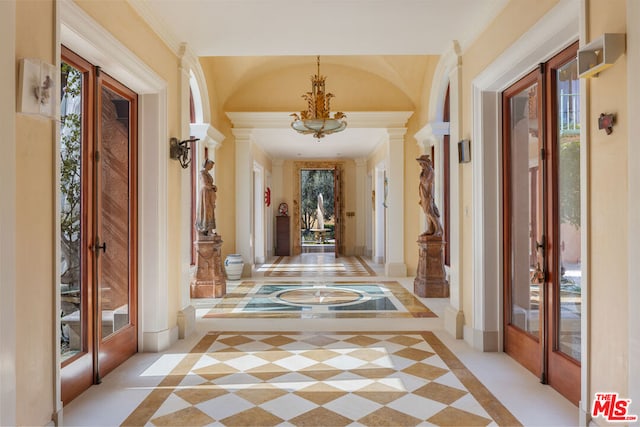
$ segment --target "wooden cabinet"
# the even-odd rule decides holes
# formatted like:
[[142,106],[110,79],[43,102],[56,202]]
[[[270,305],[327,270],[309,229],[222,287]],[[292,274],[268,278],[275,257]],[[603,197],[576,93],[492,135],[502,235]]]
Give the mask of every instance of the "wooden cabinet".
[[275,256],[290,256],[290,216],[276,216],[276,241]]

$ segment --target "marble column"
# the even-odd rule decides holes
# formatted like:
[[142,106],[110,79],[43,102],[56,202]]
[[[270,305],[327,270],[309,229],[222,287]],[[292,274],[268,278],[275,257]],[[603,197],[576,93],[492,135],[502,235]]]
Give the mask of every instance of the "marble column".
[[220,298],[226,294],[226,282],[222,266],[221,251],[222,240],[220,235],[215,235],[211,236],[199,236],[197,241],[194,243],[197,255],[195,269],[190,285],[191,294],[191,298]]

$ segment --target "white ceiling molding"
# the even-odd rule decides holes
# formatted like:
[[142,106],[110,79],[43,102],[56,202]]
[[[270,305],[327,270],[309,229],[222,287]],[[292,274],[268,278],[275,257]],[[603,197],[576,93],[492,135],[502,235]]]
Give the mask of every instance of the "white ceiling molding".
[[[413,113],[412,111],[392,111],[390,112],[345,112],[349,129],[362,128],[403,128]],[[289,128],[292,121],[291,112],[228,112],[226,113],[235,128],[254,128],[258,129]]]
[[128,2],[131,6],[151,28],[169,48],[174,54],[179,55],[182,42],[169,28],[168,23],[155,12],[147,1],[139,0],[128,0]]
[[99,66],[112,77],[124,83],[131,89],[139,94],[156,93],[166,87],[166,82],[146,64],[110,33],[97,23],[71,0],[60,0],[61,31],[60,38],[61,43],[94,65]]

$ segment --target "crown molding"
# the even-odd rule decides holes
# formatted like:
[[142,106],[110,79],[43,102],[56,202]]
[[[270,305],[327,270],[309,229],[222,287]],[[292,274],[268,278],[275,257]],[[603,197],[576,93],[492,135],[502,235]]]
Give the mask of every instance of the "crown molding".
[[181,47],[182,43],[174,33],[168,29],[169,27],[166,22],[155,13],[149,5],[148,0],[127,0],[130,5],[151,28],[169,48],[176,56],[180,56]]
[[151,68],[78,6],[71,0],[59,0],[60,10],[60,42],[93,64],[107,70],[111,76],[122,82],[139,94],[155,93],[166,88],[166,82]]

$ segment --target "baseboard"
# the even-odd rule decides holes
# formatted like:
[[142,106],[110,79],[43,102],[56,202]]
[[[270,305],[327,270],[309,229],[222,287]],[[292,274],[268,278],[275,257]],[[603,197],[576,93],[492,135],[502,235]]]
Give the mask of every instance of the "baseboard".
[[143,343],[142,352],[159,352],[167,349],[178,340],[179,333],[177,324],[175,327],[155,332],[143,332]]
[[64,425],[63,416],[63,411],[64,409],[62,401],[59,401],[56,409],[54,409],[51,420],[47,425],[48,426],[62,426]]
[[385,275],[388,277],[407,277],[407,269],[406,264],[397,262],[395,263],[387,263],[385,266]]
[[376,257],[374,257],[374,262],[377,264],[384,264],[384,257],[380,256]]
[[257,264],[264,264],[265,262],[265,257],[256,257],[256,260],[255,260]]
[[365,247],[363,246],[355,246],[354,249],[354,255],[357,256],[361,256],[365,255]]
[[178,338],[183,339],[191,335],[195,331],[196,327],[196,312],[195,308],[191,304],[178,312],[177,320],[178,330]]
[[578,411],[578,424],[580,427],[595,426],[597,427],[598,425],[592,418],[590,412],[585,411],[582,405],[583,401],[579,402]]
[[500,336],[498,331],[485,331],[474,329],[464,325],[463,334],[464,340],[471,346],[476,349],[485,352],[496,352],[499,350]]
[[443,322],[445,331],[458,340],[463,338],[464,319],[464,315],[462,311],[455,308],[448,304],[444,311],[444,318]]
[[252,273],[254,265],[250,263],[245,262],[243,266],[241,277],[246,277],[244,278],[252,277]]

